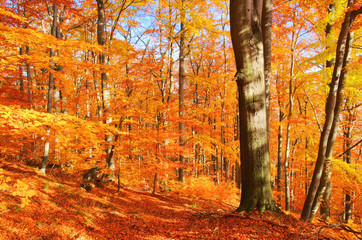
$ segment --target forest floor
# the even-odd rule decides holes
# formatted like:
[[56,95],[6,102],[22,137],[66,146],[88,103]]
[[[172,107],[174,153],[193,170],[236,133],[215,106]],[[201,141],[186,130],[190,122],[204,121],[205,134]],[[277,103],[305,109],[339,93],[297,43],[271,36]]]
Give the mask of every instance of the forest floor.
[[[0,202],[3,206],[0,210],[0,239],[47,239],[143,239],[355,239],[352,234],[337,228],[326,227],[324,223],[315,224],[302,222],[291,215],[280,213],[248,214],[244,213],[236,214],[231,213],[237,206],[204,199],[194,200],[169,191],[152,195],[150,191],[143,191],[133,188],[125,188],[116,193],[117,187],[112,184],[96,188],[88,192],[80,188],[81,180],[81,174],[77,175],[64,174],[57,170],[49,170],[46,176],[38,174],[35,168],[3,162],[0,166],[3,170],[3,179],[10,177],[8,189],[0,190]],[[13,196],[16,190],[12,189],[17,179],[23,181],[34,191],[35,195],[29,198],[29,203],[22,208],[19,196]]]

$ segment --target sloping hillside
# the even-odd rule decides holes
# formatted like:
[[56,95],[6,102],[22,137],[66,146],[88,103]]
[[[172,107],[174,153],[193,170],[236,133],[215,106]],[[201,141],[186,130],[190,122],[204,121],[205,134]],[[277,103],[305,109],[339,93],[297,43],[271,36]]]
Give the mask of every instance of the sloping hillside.
[[[0,199],[2,209],[0,213],[0,239],[7,239],[149,239],[317,239],[340,238],[351,239],[354,235],[348,235],[346,231],[340,231],[307,223],[301,222],[290,216],[283,214],[272,214],[268,213],[260,215],[254,212],[250,215],[242,214],[232,214],[233,206],[213,201],[189,199],[173,192],[160,193],[153,195],[149,192],[128,188],[116,193],[116,186],[110,185],[100,187],[87,192],[80,188],[80,175],[69,175],[57,169],[50,170],[47,176],[38,175],[35,168],[3,162],[0,166],[3,170],[0,178],[2,185],[7,184],[6,189],[0,190]],[[29,186],[21,191],[17,179]],[[26,192],[32,192],[32,196],[26,197]]]

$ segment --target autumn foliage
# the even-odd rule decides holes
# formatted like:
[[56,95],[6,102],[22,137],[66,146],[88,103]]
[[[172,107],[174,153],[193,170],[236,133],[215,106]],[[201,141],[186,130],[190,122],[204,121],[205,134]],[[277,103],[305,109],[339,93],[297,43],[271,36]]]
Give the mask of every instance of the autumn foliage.
[[[347,74],[339,126],[332,161],[331,194],[321,203],[330,206],[329,221],[355,230],[355,235],[349,231],[335,231],[329,225],[324,228],[298,221],[312,176],[325,114],[325,106],[333,69],[325,64],[333,60],[336,49],[336,43],[345,13],[359,8],[361,1],[356,0],[351,8],[346,8],[344,1],[335,1],[335,11],[328,11],[331,1],[275,1],[273,10],[270,121],[269,142],[273,193],[278,206],[289,215],[226,215],[234,211],[240,196],[240,178],[239,119],[234,60],[229,31],[229,1],[133,0],[107,1],[105,7],[104,44],[99,43],[99,0],[8,1],[0,0],[0,226],[10,222],[9,228],[0,227],[0,232],[12,238],[25,239],[35,233],[47,239],[90,239],[112,233],[102,228],[103,224],[111,229],[117,229],[116,225],[123,225],[122,231],[115,233],[120,239],[139,234],[140,238],[158,239],[162,238],[234,238],[245,239],[267,237],[304,239],[322,234],[326,239],[332,234],[344,234],[348,239],[362,234],[357,224],[362,217],[361,126],[361,45],[361,14],[352,25],[353,39],[349,61],[344,70]],[[82,174],[94,167],[99,167],[108,180],[89,192],[80,189]],[[184,109],[179,108],[179,54],[181,34],[185,41],[185,64]],[[38,170],[45,156],[45,151],[48,159],[45,177]],[[185,183],[177,181],[180,168],[185,170]],[[18,228],[15,216],[18,211],[22,219]],[[333,26],[329,35],[324,31],[329,23]],[[163,219],[161,226],[155,227],[156,219]],[[32,232],[25,224],[30,224],[39,232]],[[167,228],[181,227],[167,234]],[[269,230],[262,224],[270,224],[273,230]],[[300,233],[304,227],[313,231]],[[180,131],[180,123],[184,124],[184,131]],[[180,163],[181,154],[186,160]],[[245,234],[237,228],[246,229]],[[258,229],[252,230],[255,223]],[[156,194],[150,195],[155,188]]]

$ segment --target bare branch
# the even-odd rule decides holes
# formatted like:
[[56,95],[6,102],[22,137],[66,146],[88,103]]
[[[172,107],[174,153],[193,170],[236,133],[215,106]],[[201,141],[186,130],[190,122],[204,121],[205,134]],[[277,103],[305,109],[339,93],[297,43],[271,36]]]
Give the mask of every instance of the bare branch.
[[344,154],[352,149],[357,146],[362,142],[362,139],[360,139],[357,143],[352,146],[336,157],[338,158],[344,155]]
[[307,93],[305,89],[304,91],[306,96],[309,102],[310,103],[312,108],[314,112],[318,127],[320,131],[321,133],[322,131],[322,129],[318,119],[316,109],[315,110],[314,106]]

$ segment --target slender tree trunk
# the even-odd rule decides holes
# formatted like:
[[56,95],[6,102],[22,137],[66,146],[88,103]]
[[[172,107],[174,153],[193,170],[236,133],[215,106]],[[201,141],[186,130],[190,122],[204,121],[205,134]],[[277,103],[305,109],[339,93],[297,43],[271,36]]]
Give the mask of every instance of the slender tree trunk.
[[328,197],[324,202],[324,213],[320,212],[326,215],[325,218],[328,218],[330,210],[329,206],[331,187],[330,179],[331,175],[331,161],[333,154],[333,148],[338,129],[339,116],[341,110],[341,106],[343,99],[342,93],[346,79],[346,70],[345,68],[347,64],[350,53],[353,38],[352,33],[348,32],[347,38],[342,68],[339,81],[337,93],[335,106],[333,115],[331,130],[328,137],[328,142],[325,155],[325,159],[322,174],[321,180],[313,204],[311,214],[312,219],[315,215],[321,202],[321,198],[324,196]]
[[230,161],[226,159],[225,160],[225,181],[227,184],[230,180]]
[[234,185],[236,181],[236,169],[235,165],[232,165],[232,168],[231,173],[232,171],[231,176],[231,180]]
[[[95,71],[93,69],[93,79],[94,89],[96,93],[96,103],[97,101],[96,116],[98,117],[102,117],[102,99],[101,95],[99,88],[99,84],[97,80],[97,76]],[[97,60],[97,57],[95,53],[94,52],[90,52],[92,53],[92,60],[93,64],[96,64]]]
[[185,62],[186,44],[185,40],[186,36],[186,30],[184,26],[185,18],[185,13],[184,4],[185,0],[181,0],[181,5],[182,3],[181,10],[180,36],[179,63],[179,118],[180,116],[179,129],[180,136],[179,139],[179,144],[181,153],[179,155],[179,159],[181,166],[179,169],[179,181],[184,183],[185,179],[185,167],[184,169],[185,159],[182,153],[183,148],[185,148],[185,138],[184,134],[185,130],[185,124],[183,119],[184,115],[184,110],[185,106],[184,102],[185,92],[184,94],[185,74]]
[[264,74],[264,59],[262,29],[262,25],[263,0],[230,0],[230,13],[231,35],[237,70],[236,79],[238,87],[239,99],[240,127],[240,146],[242,189],[240,205],[236,211],[253,210],[257,207],[259,211],[270,210],[276,209],[271,187],[270,174],[270,164],[268,134],[266,96]]
[[[29,109],[33,108],[32,107],[32,84],[31,71],[31,67],[29,63],[26,64],[27,74],[27,79],[28,95]],[[27,45],[26,48],[26,54],[29,55],[30,49]]]
[[[270,123],[270,86],[271,64],[271,47],[272,31],[272,18],[273,0],[264,0],[263,2],[262,19],[262,28],[263,42],[264,64],[264,79],[265,83],[266,105],[266,110],[267,118],[266,116],[267,125],[267,129],[268,133],[270,132],[269,121]],[[268,135],[268,139],[270,135],[268,134]]]
[[[102,99],[102,104],[104,121],[107,125],[112,123],[112,119],[109,115],[110,109],[110,92],[107,80],[107,75],[103,67],[101,74]],[[98,19],[97,26],[97,41],[99,45],[104,46],[106,45],[105,26],[106,22],[105,13],[105,6],[106,2],[103,0],[96,0],[97,2]],[[107,167],[114,171],[115,169],[115,164],[113,154],[111,154],[112,148],[113,136],[107,135],[105,138],[109,145],[107,148],[107,157],[106,161]],[[99,56],[99,60],[100,64],[104,66],[106,63],[106,54],[102,52]]]
[[[24,85],[23,70],[23,66],[21,63],[19,66],[19,85],[20,89],[19,89],[22,94],[24,91]],[[23,55],[24,53],[24,47],[20,47],[19,50],[19,55]]]
[[[225,136],[225,108],[226,102],[225,104],[226,92],[226,85],[227,75],[226,77],[227,71],[227,60],[226,41],[226,37],[224,34],[223,39],[223,68],[223,75],[224,73],[223,82],[223,90],[221,108],[221,145],[222,143],[221,152],[221,167],[222,165],[221,172],[221,176],[223,176],[223,172],[225,167],[225,182],[229,182],[229,165],[228,167],[229,162],[225,160],[224,151],[225,153],[225,145],[226,141]],[[222,29],[225,30],[225,23],[223,23]]]
[[[283,127],[282,122],[285,117],[285,116],[282,110],[283,106],[282,105],[281,97],[280,86],[279,76],[277,76],[276,81],[277,90],[278,98],[278,104],[279,112],[278,121],[279,119],[278,126],[278,145],[277,150],[278,148],[277,167],[276,185],[278,193],[281,193],[282,188],[281,184],[283,163],[282,164],[283,156]],[[277,200],[280,205],[281,198],[280,195]]]
[[[328,169],[325,167],[325,160],[331,161],[330,160],[332,153],[335,137],[338,125],[338,120],[340,109],[340,104],[342,100],[342,93],[344,86],[345,78],[343,68],[346,62],[348,54],[348,49],[347,45],[351,34],[349,34],[351,26],[356,16],[362,12],[362,7],[353,11],[347,11],[342,25],[337,44],[335,63],[331,82],[329,95],[327,99],[326,108],[326,117],[324,126],[321,135],[317,160],[307,197],[304,204],[303,210],[300,218],[305,221],[311,221],[315,213],[318,208],[319,200],[324,191],[326,184],[325,179],[328,180],[328,173],[322,169]],[[352,6],[354,0],[348,0],[348,7]],[[323,177],[323,172],[325,173]]]
[[295,56],[294,55],[296,39],[296,35],[295,30],[293,30],[292,35],[291,56],[290,76],[289,87],[289,107],[288,120],[286,132],[286,138],[285,159],[284,169],[285,187],[285,209],[286,211],[290,211],[290,189],[289,168],[290,147],[291,135],[291,124],[290,122],[293,114],[294,98],[293,86],[294,70],[294,60]]
[[215,177],[214,180],[218,185],[220,180],[219,175],[219,159],[217,146],[215,146],[216,150],[215,151],[215,155],[212,155],[212,157],[214,161],[214,173]]
[[[47,113],[52,113],[53,102],[53,98],[54,78],[53,74],[50,70],[49,73],[48,91],[47,100]],[[49,139],[45,141],[44,149],[44,153],[42,159],[42,161],[39,172],[43,174],[45,174],[46,170],[46,166],[48,161],[49,156],[50,144]],[[52,6],[52,15],[53,19],[51,27],[51,35],[55,37],[56,37],[57,30],[58,16],[58,6],[54,4]],[[50,56],[51,58],[55,56],[55,52],[54,49],[50,49]],[[46,135],[49,138],[50,134],[50,128],[48,127]],[[53,63],[51,67],[52,68],[54,69]]]
[[281,112],[280,110],[279,120],[278,135],[278,150],[277,169],[277,174],[276,183],[278,192],[282,191],[281,190],[282,169],[282,164],[283,144],[283,128],[281,124],[282,123],[280,118],[281,114]]
[[154,176],[154,186],[152,194],[156,194],[159,190],[159,186],[158,173],[155,173]]
[[[345,152],[343,156],[344,162],[350,164],[352,163],[351,152],[352,138],[353,122],[355,121],[355,117],[353,113],[352,114],[352,109],[347,106],[348,112],[346,127],[344,127],[344,152]],[[348,191],[345,196],[345,204],[344,219],[347,223],[351,218],[352,220],[352,205],[351,200],[352,202],[352,196],[353,192],[349,191]]]
[[118,168],[117,181],[118,179],[117,184],[117,192],[119,192],[121,188],[121,168],[122,164],[121,161],[121,157],[118,162]]
[[[168,43],[169,41],[169,58],[168,56],[169,62],[168,70],[169,74],[169,82],[168,93],[167,102],[170,102],[173,94],[173,70],[174,62],[173,58],[174,50],[173,44],[174,46],[173,38],[172,38],[174,29],[171,27],[169,30]],[[171,5],[170,0],[169,0],[168,4],[169,8],[168,17],[170,26],[173,21],[172,16],[172,9]]]
[[[304,172],[305,176],[305,180],[304,185],[305,194],[307,194],[309,185],[308,187],[309,169],[309,136],[306,135],[305,138],[305,144],[304,157],[305,167],[304,165],[305,170]],[[305,115],[306,116],[307,116],[308,110],[308,96],[307,99],[304,99],[304,111],[301,105],[300,106],[300,113]],[[308,123],[306,121],[305,123],[305,129],[309,128],[308,127]]]

